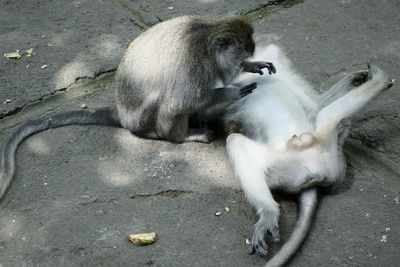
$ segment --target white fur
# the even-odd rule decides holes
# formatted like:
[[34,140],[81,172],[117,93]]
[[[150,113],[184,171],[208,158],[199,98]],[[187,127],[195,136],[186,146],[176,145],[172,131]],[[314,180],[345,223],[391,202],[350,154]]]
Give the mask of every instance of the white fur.
[[[241,134],[231,134],[227,139],[227,150],[236,174],[249,201],[257,210],[260,218],[255,227],[252,242],[259,242],[264,235],[257,232],[260,225],[265,225],[267,231],[274,232],[272,227],[277,227],[279,212],[278,205],[273,198],[270,189],[278,187],[291,192],[298,192],[303,189],[317,185],[330,185],[340,180],[344,175],[345,165],[341,148],[338,143],[337,128],[340,121],[358,111],[370,100],[380,92],[387,87],[387,76],[379,69],[372,66],[368,73],[373,77],[358,87],[351,87],[352,78],[351,74],[331,88],[326,95],[321,96],[301,77],[292,68],[289,60],[277,46],[271,45],[258,51],[252,60],[272,62],[276,68],[276,74],[270,75],[266,74],[262,75],[245,73],[241,75],[233,82],[237,85],[243,86],[257,81],[257,89],[249,95],[233,104],[231,108],[232,114],[226,115],[243,123],[244,127],[250,127],[258,134],[251,139]],[[288,149],[286,143],[294,135],[298,136],[305,132],[309,132],[316,137],[316,143],[309,148],[301,150]],[[329,105],[323,106],[329,100]]]

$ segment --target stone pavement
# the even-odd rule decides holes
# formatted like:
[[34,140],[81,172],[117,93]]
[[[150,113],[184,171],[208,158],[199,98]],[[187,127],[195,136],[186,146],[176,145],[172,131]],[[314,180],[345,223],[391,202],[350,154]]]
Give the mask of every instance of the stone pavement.
[[[233,175],[226,157],[223,139],[207,145],[192,143],[177,145],[159,141],[142,140],[121,129],[73,126],[46,131],[30,138],[19,148],[17,176],[0,206],[0,266],[263,266],[267,258],[247,254],[245,239],[249,237],[256,218]],[[243,14],[254,23],[257,42],[262,43],[276,42],[286,50],[296,69],[318,88],[325,89],[346,72],[365,68],[367,60],[371,59],[399,81],[400,59],[400,2],[395,0],[378,1],[352,0],[258,1],[193,0],[143,1],[124,0],[38,1],[0,0],[0,54],[33,48],[34,55],[28,57],[26,53],[18,60],[0,59],[0,145],[25,121],[46,115],[80,108],[83,103],[92,108],[111,105],[113,77],[119,61],[128,44],[141,32],[155,23],[184,14],[217,15]],[[349,166],[346,185],[337,192],[324,192],[311,233],[290,266],[396,266],[400,258],[400,132],[399,83],[392,87],[356,117],[346,149]],[[288,237],[296,217],[296,203],[283,197],[281,204],[283,211],[281,227],[283,239]],[[136,248],[126,238],[129,233],[156,231],[160,238],[154,245]],[[273,255],[282,244],[274,244],[270,250]],[[213,214],[219,210],[224,212],[220,217]]]

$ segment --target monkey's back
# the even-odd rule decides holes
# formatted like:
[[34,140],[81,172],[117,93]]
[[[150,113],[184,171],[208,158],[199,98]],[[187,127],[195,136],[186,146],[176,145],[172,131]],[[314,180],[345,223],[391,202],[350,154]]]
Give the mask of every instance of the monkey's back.
[[137,118],[143,118],[143,112],[156,116],[159,112],[180,114],[191,111],[204,102],[208,102],[208,92],[216,79],[216,71],[212,66],[208,48],[208,33],[213,25],[198,17],[186,16],[180,17],[157,24],[140,35],[130,44],[118,68],[115,81],[117,107],[120,115],[130,113],[129,120],[133,121]]

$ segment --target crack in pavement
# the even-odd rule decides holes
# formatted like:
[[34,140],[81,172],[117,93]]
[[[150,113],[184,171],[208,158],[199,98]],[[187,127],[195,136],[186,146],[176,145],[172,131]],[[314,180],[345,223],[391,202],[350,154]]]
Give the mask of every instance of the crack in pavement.
[[116,68],[113,68],[108,70],[96,72],[93,77],[88,76],[84,76],[76,77],[74,82],[69,85],[69,86],[55,90],[36,99],[28,101],[28,102],[20,106],[18,106],[4,114],[0,114],[0,121],[5,118],[17,114],[26,108],[30,106],[38,104],[44,100],[48,99],[59,93],[61,93],[67,91],[72,88],[77,86],[80,82],[81,87],[85,90],[86,86],[84,83],[90,83],[97,80],[97,79],[101,79],[101,76],[108,74],[112,74],[116,72]]
[[129,197],[131,199],[139,198],[143,198],[157,196],[161,196],[170,198],[174,198],[178,197],[182,195],[185,195],[193,193],[193,191],[184,190],[168,189],[169,190],[165,190],[150,194],[136,194]]
[[98,203],[104,204],[103,203],[107,204],[111,202],[117,201],[123,199],[132,199],[145,198],[161,196],[161,197],[174,198],[179,197],[183,195],[187,195],[193,193],[193,191],[188,190],[168,189],[164,190],[153,193],[141,194],[137,194],[131,195],[127,197],[116,198],[104,199],[100,199],[96,198],[89,201],[81,202],[78,203],[78,205],[85,206]]
[[43,98],[41,101],[33,101],[28,105],[21,109],[12,116],[8,116],[0,118],[0,132],[10,130],[15,127],[30,120],[38,118],[62,105],[66,101],[88,95],[93,94],[106,88],[108,84],[112,83],[114,79],[114,71],[99,74],[99,76],[93,79],[88,79],[79,83],[75,83],[64,90],[60,93],[56,92],[53,94]]

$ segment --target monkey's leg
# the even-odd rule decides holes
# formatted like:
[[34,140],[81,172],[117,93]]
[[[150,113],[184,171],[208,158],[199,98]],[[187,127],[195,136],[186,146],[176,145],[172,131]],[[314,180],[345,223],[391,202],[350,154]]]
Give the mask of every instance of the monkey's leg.
[[159,125],[159,129],[158,129],[160,137],[174,143],[191,142],[197,142],[208,143],[212,141],[214,137],[212,131],[204,128],[188,128],[188,116],[184,115],[178,115],[173,117],[169,117],[165,114],[158,119]]
[[230,134],[227,139],[227,148],[228,154],[235,170],[236,175],[239,179],[243,189],[250,203],[256,208],[259,218],[258,222],[254,226],[249,254],[256,252],[262,255],[266,255],[268,247],[264,236],[269,232],[275,241],[279,241],[280,237],[278,224],[279,216],[279,205],[273,198],[266,181],[264,173],[265,164],[268,160],[268,154],[265,148],[262,147],[250,139],[240,134]]
[[[374,97],[384,90],[392,86],[392,84],[387,75],[380,69],[374,65],[369,64],[368,66],[369,70],[367,71],[350,74],[352,78],[350,79],[351,83],[347,85],[348,87],[353,86],[354,89],[350,91],[325,107],[317,113],[316,126],[316,130],[318,138],[323,138],[335,131],[339,123],[344,119],[354,114],[362,108]],[[347,86],[344,83],[343,86]]]

